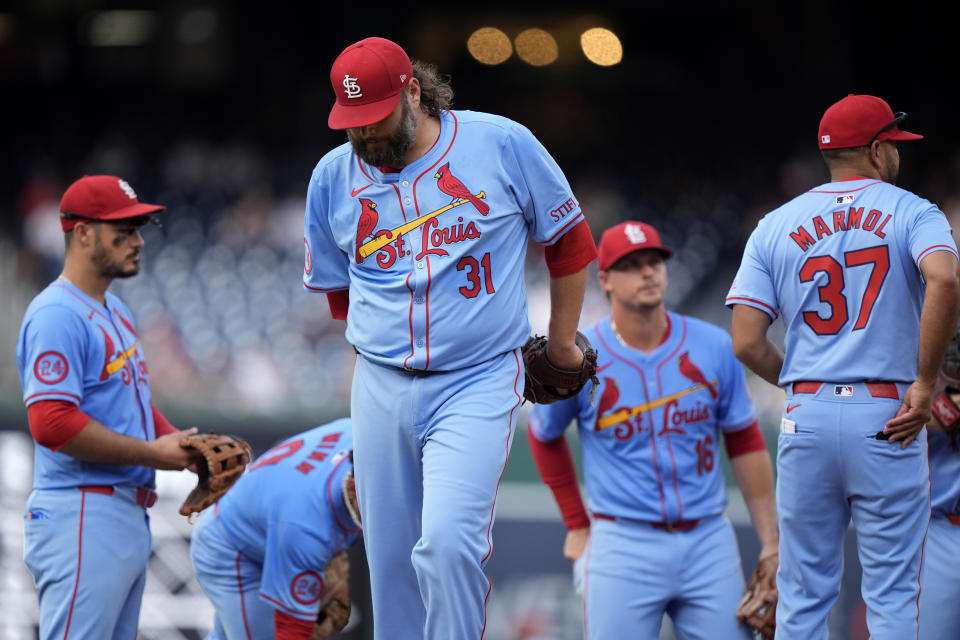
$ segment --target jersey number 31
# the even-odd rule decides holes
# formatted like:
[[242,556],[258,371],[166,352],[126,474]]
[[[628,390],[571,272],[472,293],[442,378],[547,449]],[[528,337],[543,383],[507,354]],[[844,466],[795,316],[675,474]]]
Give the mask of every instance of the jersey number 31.
[[853,330],[865,328],[890,267],[888,245],[878,246],[844,252],[844,266],[831,256],[817,256],[808,258],[804,263],[799,273],[799,280],[804,283],[812,281],[817,273],[824,272],[827,276],[826,282],[818,288],[820,301],[830,307],[830,314],[823,318],[817,311],[803,311],[804,321],[819,335],[836,335],[848,321],[847,298],[844,292],[845,285],[844,268],[870,266],[870,274]]

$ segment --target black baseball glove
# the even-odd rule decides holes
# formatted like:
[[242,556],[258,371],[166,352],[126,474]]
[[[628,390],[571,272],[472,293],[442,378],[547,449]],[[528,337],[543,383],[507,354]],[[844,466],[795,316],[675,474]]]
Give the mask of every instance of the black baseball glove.
[[595,389],[599,382],[596,376],[597,362],[597,354],[583,333],[577,332],[576,343],[584,355],[580,369],[568,370],[555,367],[549,360],[547,353],[547,337],[533,335],[522,348],[525,371],[524,399],[534,403],[547,404],[567,399],[578,394],[588,381],[592,381]]

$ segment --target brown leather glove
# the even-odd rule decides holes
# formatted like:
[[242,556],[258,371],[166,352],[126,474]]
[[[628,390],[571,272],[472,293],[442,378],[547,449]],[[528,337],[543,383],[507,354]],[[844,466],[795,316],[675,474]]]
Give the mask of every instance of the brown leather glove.
[[350,617],[351,605],[349,590],[349,561],[346,551],[340,551],[324,568],[323,584],[318,616],[313,632],[311,640],[325,640],[333,636],[345,627]]
[[248,443],[231,435],[219,435],[211,431],[210,433],[187,436],[180,440],[180,446],[185,449],[194,449],[201,454],[197,466],[198,484],[185,498],[179,510],[180,514],[189,517],[194,513],[198,513],[218,500],[230,489],[243,473],[251,458],[251,449]]
[[575,370],[558,369],[547,358],[547,337],[533,335],[522,347],[522,351],[525,368],[525,382],[523,394],[526,400],[539,404],[548,404],[576,396],[587,382],[592,380],[595,387],[600,384],[596,376],[597,354],[583,333],[577,332],[576,343],[584,355],[580,368]]
[[749,627],[755,631],[754,635],[769,640],[773,640],[776,626],[776,607],[778,600],[778,591],[776,583],[776,575],[779,563],[777,554],[773,554],[758,561],[746,589],[746,592],[736,611],[737,618],[741,625],[745,623]]

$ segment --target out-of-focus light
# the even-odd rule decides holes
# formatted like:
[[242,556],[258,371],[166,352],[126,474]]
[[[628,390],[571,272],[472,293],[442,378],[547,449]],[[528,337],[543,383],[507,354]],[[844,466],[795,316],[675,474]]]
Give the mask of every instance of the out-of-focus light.
[[490,65],[495,65],[503,63],[512,55],[512,45],[508,36],[502,30],[492,27],[483,27],[473,32],[467,42],[468,52],[480,63]]
[[598,27],[587,30],[581,36],[581,49],[588,60],[599,66],[611,66],[622,62],[623,49],[619,38],[610,30]]
[[177,34],[180,40],[187,44],[199,44],[208,40],[213,36],[218,26],[218,15],[214,10],[206,8],[188,10],[182,17],[178,25]]
[[135,46],[144,44],[150,40],[154,34],[157,18],[155,11],[137,10],[113,10],[98,12],[89,17],[86,27],[87,42],[94,46]]
[[518,56],[527,63],[534,66],[544,66],[552,63],[558,58],[558,46],[556,40],[550,33],[538,28],[532,28],[525,30],[518,34],[514,42]]
[[9,13],[0,13],[0,46],[12,38],[13,27],[13,20]]

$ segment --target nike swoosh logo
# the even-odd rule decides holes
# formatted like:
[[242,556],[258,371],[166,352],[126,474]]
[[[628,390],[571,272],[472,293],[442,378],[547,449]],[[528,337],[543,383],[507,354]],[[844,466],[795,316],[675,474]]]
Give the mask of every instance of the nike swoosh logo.
[[798,404],[800,403],[794,405],[786,407],[786,413],[789,413],[794,409],[802,405]]
[[355,197],[356,196],[365,189],[372,185],[368,184],[358,189],[352,189],[351,192],[351,197]]

